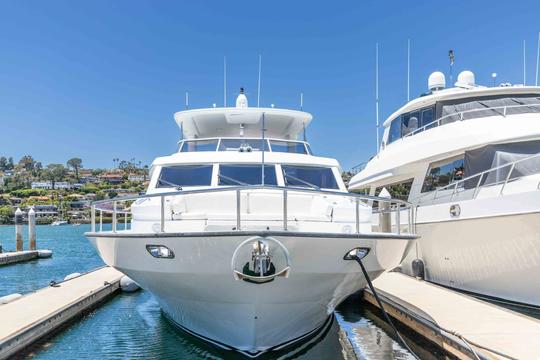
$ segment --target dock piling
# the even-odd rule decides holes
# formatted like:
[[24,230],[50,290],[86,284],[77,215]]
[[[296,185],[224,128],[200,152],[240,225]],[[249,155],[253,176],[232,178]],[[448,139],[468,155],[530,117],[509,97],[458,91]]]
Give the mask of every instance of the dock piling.
[[32,206],[28,212],[28,218],[29,246],[29,250],[36,250],[36,233],[35,229],[36,225],[36,217],[35,212],[33,207]]
[[16,246],[16,250],[18,251],[22,251],[23,249],[22,225],[22,218],[23,214],[20,208],[16,208],[18,209],[15,212],[15,218]]

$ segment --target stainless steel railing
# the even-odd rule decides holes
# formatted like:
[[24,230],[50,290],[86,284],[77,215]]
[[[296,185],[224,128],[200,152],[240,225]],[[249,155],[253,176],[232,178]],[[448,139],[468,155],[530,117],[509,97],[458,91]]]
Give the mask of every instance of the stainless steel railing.
[[[122,197],[97,201],[91,204],[91,233],[103,232],[104,214],[111,214],[112,229],[109,231],[129,230],[127,217],[131,215],[131,206],[119,206],[119,204],[132,203],[137,200],[159,198],[160,202],[159,226],[161,234],[167,232],[166,225],[168,221],[179,222],[183,220],[166,219],[165,205],[167,198],[187,196],[197,194],[208,194],[230,192],[234,192],[236,201],[236,231],[242,230],[242,203],[241,199],[242,193],[251,193],[261,190],[269,190],[281,192],[282,200],[282,224],[283,231],[289,231],[289,207],[288,200],[291,193],[309,194],[351,199],[355,204],[354,209],[355,231],[358,235],[361,229],[360,214],[360,202],[369,205],[373,213],[378,215],[380,219],[390,223],[390,228],[383,231],[398,235],[403,234],[413,234],[413,208],[410,203],[402,200],[386,198],[342,192],[274,186],[253,185],[253,186],[223,187],[184,191],[177,191],[162,193]],[[119,229],[118,222],[119,215],[123,216],[124,224],[123,229]],[[406,213],[406,222],[401,224],[402,212]],[[332,217],[329,222],[334,222]]]
[[[540,161],[540,153],[539,153],[498,166],[486,170],[451,183],[443,187],[436,189],[417,198],[419,203],[423,203],[426,198],[430,198],[428,200],[434,201],[438,199],[447,198],[451,201],[458,195],[460,189],[465,189],[465,183],[476,183],[475,187],[470,187],[465,190],[469,190],[471,195],[471,199],[477,198],[479,191],[482,187],[500,185],[499,195],[503,195],[506,185],[511,181],[523,177],[519,176],[512,177],[517,165],[523,164],[527,162],[536,163]],[[490,173],[499,172],[504,173],[504,169],[509,168],[503,180],[487,181]],[[539,183],[534,190],[538,190],[540,183]],[[449,190],[453,190],[450,194]]]

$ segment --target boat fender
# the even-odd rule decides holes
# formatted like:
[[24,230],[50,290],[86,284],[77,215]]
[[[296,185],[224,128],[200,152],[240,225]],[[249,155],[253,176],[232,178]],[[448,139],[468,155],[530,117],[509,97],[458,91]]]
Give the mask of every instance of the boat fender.
[[127,276],[123,276],[120,280],[120,286],[123,292],[133,292],[138,291],[140,287],[137,283]]
[[52,251],[50,250],[38,250],[38,257],[41,258],[50,258],[52,255]]
[[81,273],[75,272],[76,273],[72,273],[68,275],[64,278],[64,281],[67,281],[78,277],[81,276]]
[[412,261],[412,273],[415,278],[424,280],[425,278],[425,268],[424,263],[421,259],[416,259]]
[[4,296],[0,297],[0,304],[6,304],[16,300],[23,296],[22,295],[18,293],[13,293],[15,294],[11,294]]

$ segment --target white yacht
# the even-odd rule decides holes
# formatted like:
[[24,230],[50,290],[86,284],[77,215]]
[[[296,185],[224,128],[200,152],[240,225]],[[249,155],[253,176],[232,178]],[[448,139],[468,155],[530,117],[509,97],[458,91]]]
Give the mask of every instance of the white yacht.
[[[245,95],[241,92],[234,107],[185,110],[174,115],[183,136],[176,153],[155,159],[151,168],[149,185],[145,195],[94,202],[92,209],[92,231],[86,234],[106,263],[126,274],[156,297],[167,317],[185,331],[226,349],[239,351],[252,358],[270,350],[277,350],[315,334],[332,316],[334,308],[349,295],[363,288],[367,284],[357,263],[351,260],[355,255],[361,258],[372,279],[401,262],[408,244],[416,238],[409,223],[392,228],[389,218],[390,212],[411,211],[408,203],[399,200],[371,198],[348,193],[341,177],[339,163],[333,159],[315,156],[307,142],[298,140],[313,118],[306,112],[273,108],[249,108]],[[386,225],[380,229],[371,227],[372,202],[385,205],[386,212],[381,215]],[[112,213],[112,230],[104,231],[102,217]]]
[[[450,287],[490,297],[540,307],[540,287],[538,281],[540,264],[540,87],[502,85],[498,87],[487,87],[476,85],[473,72],[465,71],[460,73],[454,87],[445,88],[445,76],[439,72],[433,73],[428,80],[429,92],[401,107],[384,122],[384,134],[379,152],[351,179],[349,189],[375,195],[384,187],[392,194],[407,199],[415,207],[415,227],[420,238],[408,254],[402,265],[403,271],[419,276],[423,272],[427,280]],[[415,261],[414,272],[411,263],[417,259],[422,261]]]

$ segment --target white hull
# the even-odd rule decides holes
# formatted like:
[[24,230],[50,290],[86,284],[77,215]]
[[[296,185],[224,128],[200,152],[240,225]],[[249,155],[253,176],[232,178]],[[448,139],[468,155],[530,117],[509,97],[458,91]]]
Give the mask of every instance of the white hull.
[[[191,235],[169,234],[162,236],[148,234],[136,236],[121,231],[116,234],[87,234],[106,263],[128,275],[145,289],[154,294],[169,317],[180,326],[191,332],[223,346],[253,354],[268,350],[298,338],[322,326],[338,304],[348,296],[364,287],[366,283],[357,262],[343,260],[343,256],[352,249],[358,247],[367,247],[372,249],[363,261],[371,277],[375,278],[385,270],[398,265],[410,239],[390,237],[345,235],[324,236],[293,233],[245,232]],[[235,279],[231,266],[231,259],[236,248],[245,240],[254,235],[271,236],[283,244],[289,252],[291,270],[288,277],[277,277],[270,283],[257,284]],[[150,244],[165,245],[175,252],[175,259],[161,259],[152,257],[145,248]]]
[[419,223],[416,228],[419,238],[416,246],[412,247],[402,265],[403,271],[412,274],[411,263],[417,256],[424,261],[426,279],[439,284],[478,294],[536,306],[540,306],[540,286],[538,286],[538,274],[540,274],[540,212],[534,213],[502,215],[439,222]]

